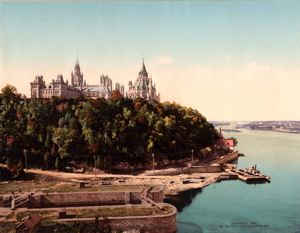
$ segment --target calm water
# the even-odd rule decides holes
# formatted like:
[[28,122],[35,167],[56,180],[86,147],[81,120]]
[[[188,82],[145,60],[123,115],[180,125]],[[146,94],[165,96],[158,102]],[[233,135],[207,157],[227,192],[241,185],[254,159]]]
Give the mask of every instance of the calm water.
[[271,183],[252,185],[248,185],[240,181],[226,181],[212,185],[204,189],[199,193],[190,195],[192,202],[184,207],[177,217],[179,233],[213,233],[217,232],[228,233],[267,233],[271,232],[290,233],[300,233],[300,135],[269,132],[249,131],[245,130],[240,133],[227,133],[226,136],[232,136],[238,138],[238,150],[247,156],[239,158],[238,165],[241,169],[257,163],[259,169],[265,174],[271,176]]

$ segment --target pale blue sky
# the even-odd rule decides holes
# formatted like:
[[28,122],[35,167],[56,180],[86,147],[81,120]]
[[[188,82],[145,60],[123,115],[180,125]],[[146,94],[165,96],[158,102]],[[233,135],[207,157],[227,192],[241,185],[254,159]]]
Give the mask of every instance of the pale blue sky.
[[164,100],[174,101],[196,108],[211,120],[300,119],[300,112],[297,108],[300,104],[300,1],[251,0],[241,1],[229,1],[121,1],[35,2],[0,2],[0,84],[12,83],[21,92],[29,95],[29,83],[36,74],[43,74],[47,82],[61,72],[68,80],[77,55],[88,83],[97,83],[101,73],[109,74],[113,80],[124,83],[127,88],[127,81],[135,78],[144,56],[148,70],[152,75]]

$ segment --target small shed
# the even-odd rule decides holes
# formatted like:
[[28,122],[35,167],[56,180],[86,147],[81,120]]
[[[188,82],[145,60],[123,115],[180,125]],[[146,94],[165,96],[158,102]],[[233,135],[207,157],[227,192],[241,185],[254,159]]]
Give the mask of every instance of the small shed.
[[41,216],[36,214],[34,214],[24,219],[24,221],[17,226],[16,231],[18,233],[33,233],[37,232],[40,226],[41,220]]
[[205,158],[211,156],[213,151],[212,150],[210,147],[206,147],[206,148],[201,149],[198,154],[200,156],[198,157]]

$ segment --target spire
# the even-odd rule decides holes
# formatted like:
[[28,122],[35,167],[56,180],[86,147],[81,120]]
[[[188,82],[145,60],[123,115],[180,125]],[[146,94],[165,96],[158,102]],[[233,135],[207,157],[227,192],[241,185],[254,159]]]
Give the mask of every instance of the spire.
[[144,57],[143,60],[141,72],[146,73],[147,73],[144,62]]

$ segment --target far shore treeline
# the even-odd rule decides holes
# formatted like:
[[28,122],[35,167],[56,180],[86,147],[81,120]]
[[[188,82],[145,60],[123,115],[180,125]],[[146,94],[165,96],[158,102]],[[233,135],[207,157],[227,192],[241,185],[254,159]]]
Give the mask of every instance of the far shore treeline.
[[83,161],[92,165],[95,161],[97,167],[103,169],[109,169],[117,164],[125,162],[133,167],[147,168],[151,163],[153,153],[157,162],[165,160],[177,160],[191,156],[191,150],[198,151],[202,148],[211,145],[213,140],[217,138],[217,133],[213,125],[208,122],[197,110],[181,106],[176,103],[149,101],[140,98],[134,99],[124,98],[116,91],[110,99],[63,99],[59,98],[45,99],[28,99],[17,93],[16,88],[8,85],[1,90],[0,97],[0,162],[7,164],[10,169],[15,169],[16,173],[24,168],[26,161],[29,167],[52,169],[60,169],[68,165],[72,161],[78,162]]

